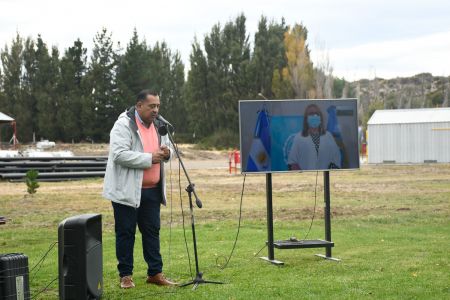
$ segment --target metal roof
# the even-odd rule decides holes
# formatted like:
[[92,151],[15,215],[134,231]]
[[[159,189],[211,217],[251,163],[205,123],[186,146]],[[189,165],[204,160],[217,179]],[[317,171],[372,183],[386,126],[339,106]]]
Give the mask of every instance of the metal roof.
[[423,123],[431,123],[446,122],[450,122],[450,107],[448,108],[431,108],[409,109],[378,110],[376,110],[370,119],[367,124],[370,125],[393,124],[400,124]]
[[9,122],[14,121],[14,119],[5,114],[1,112],[0,113],[0,122]]

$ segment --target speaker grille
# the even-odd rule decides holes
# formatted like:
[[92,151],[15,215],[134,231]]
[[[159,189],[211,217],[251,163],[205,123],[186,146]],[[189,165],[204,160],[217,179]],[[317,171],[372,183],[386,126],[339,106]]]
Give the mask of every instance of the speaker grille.
[[103,290],[102,236],[101,215],[97,214],[86,214],[68,218],[61,222],[58,229],[59,248],[59,289],[60,299],[70,300],[73,299],[99,299]]

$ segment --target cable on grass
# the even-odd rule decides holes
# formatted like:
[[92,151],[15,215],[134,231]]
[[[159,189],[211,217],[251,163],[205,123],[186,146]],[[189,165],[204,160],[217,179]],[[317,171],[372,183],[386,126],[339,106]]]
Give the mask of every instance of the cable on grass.
[[56,244],[58,244],[58,241],[57,241],[53,243],[49,246],[49,248],[46,252],[41,258],[31,269],[29,273],[31,274],[35,269],[38,265],[39,266],[35,274],[37,274],[46,258],[51,250],[53,249]]
[[265,244],[255,255],[254,253],[254,257],[256,257],[263,249],[267,247],[267,244]]
[[[221,269],[225,269],[227,266],[232,257],[236,247],[240,231],[241,226],[242,214],[242,210],[243,198],[245,187],[246,174],[244,174],[244,175],[241,192],[240,203],[239,214],[237,231],[236,235],[232,249],[228,258],[224,256],[220,256],[216,258],[216,265]],[[225,264],[224,262],[223,267],[219,262],[220,259],[225,259]]]
[[309,228],[303,239],[303,242],[307,238],[309,234],[313,224],[315,218],[317,202],[317,195],[318,177],[318,171],[316,171],[316,177],[314,193],[314,208],[313,213],[309,227]]
[[50,285],[54,283],[52,282],[54,282],[60,277],[56,277],[41,290],[35,295],[34,295],[32,299],[36,299],[41,293],[45,292]]
[[178,184],[179,182],[179,192],[180,204],[182,215],[182,222],[184,238],[185,245],[188,258],[190,273],[191,278],[193,281],[193,276],[191,262],[189,249],[187,241],[185,223],[185,216],[183,206],[183,202],[181,186],[181,170],[182,166],[181,165],[181,161],[179,161]]

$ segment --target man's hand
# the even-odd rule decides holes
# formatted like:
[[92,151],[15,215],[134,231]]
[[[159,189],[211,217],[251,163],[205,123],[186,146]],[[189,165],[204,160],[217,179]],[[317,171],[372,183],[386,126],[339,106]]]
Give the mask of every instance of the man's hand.
[[164,151],[160,150],[159,150],[155,152],[152,152],[152,164],[160,163],[164,158],[165,156]]
[[160,148],[161,152],[162,150],[164,154],[164,159],[166,159],[166,160],[170,158],[170,150],[166,145],[162,145]]

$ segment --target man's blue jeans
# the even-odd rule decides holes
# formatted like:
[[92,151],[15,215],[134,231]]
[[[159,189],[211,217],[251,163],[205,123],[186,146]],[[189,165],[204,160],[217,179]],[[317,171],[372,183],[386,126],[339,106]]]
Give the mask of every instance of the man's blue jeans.
[[152,276],[161,272],[163,267],[162,258],[160,252],[160,241],[159,237],[160,225],[160,216],[161,194],[160,188],[142,189],[140,208],[136,208],[112,202],[114,212],[115,224],[116,246],[116,255],[118,262],[118,268],[120,277],[131,275],[133,274],[133,253],[136,229],[136,223],[142,235],[143,256],[148,266],[147,275]]

